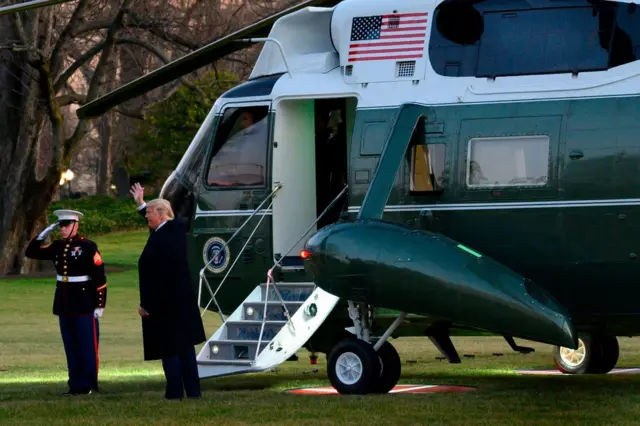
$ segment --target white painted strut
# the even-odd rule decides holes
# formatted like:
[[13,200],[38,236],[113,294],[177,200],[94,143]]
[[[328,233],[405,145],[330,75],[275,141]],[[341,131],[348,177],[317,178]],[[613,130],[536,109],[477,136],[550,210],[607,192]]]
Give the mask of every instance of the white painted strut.
[[378,351],[379,349],[404,320],[407,315],[407,312],[401,312],[401,313],[390,326],[376,343],[373,350]]

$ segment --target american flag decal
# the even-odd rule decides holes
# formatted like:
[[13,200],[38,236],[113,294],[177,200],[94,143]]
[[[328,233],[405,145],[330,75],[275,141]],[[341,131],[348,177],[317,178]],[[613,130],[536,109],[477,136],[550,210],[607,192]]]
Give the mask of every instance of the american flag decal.
[[428,13],[408,13],[383,15],[353,18],[348,58],[348,62],[383,60],[412,59],[422,58],[425,45]]

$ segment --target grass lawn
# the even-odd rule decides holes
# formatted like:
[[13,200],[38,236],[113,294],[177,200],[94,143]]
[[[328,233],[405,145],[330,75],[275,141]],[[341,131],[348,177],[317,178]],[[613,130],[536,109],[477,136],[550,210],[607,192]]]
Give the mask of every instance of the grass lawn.
[[[439,354],[426,338],[405,338],[392,341],[403,359],[401,383],[456,384],[478,387],[475,392],[410,395],[344,396],[296,396],[283,393],[284,389],[309,385],[328,385],[325,370],[326,359],[322,355],[317,366],[309,365],[307,352],[301,349],[298,362],[287,362],[274,372],[203,380],[203,399],[199,401],[167,402],[163,398],[164,384],[160,362],[142,362],[141,328],[136,309],[138,302],[136,261],[148,235],[145,231],[96,238],[106,263],[131,269],[108,275],[109,291],[105,316],[101,319],[100,378],[103,393],[87,397],[63,398],[56,395],[66,390],[66,364],[56,316],[51,313],[54,284],[52,278],[0,280],[0,425],[19,424],[73,425],[86,423],[127,425],[132,424],[279,424],[454,424],[462,423],[496,425],[543,424],[630,424],[640,422],[640,375],[572,376],[520,376],[513,369],[552,368],[549,346],[518,340],[520,344],[535,347],[536,353],[525,355],[514,353],[500,337],[455,337],[454,341],[461,355],[474,355],[456,366],[435,359]],[[620,338],[620,367],[640,367],[639,339]],[[220,323],[217,314],[207,312],[204,317],[207,334],[212,334]]]

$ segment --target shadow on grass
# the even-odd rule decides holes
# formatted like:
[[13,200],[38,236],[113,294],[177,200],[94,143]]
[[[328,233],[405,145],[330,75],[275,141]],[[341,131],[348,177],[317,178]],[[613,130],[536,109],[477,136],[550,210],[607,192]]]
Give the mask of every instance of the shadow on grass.
[[[587,395],[631,395],[638,394],[640,390],[640,375],[630,375],[550,376],[536,376],[518,375],[507,371],[485,370],[465,370],[454,373],[440,373],[408,374],[401,377],[399,384],[452,385],[475,387],[479,393],[486,395],[512,396],[518,394],[549,398],[560,398],[562,394]],[[288,389],[303,387],[331,386],[323,370],[316,374],[286,373],[263,373],[247,375],[238,375],[200,380],[203,393],[216,397],[226,394],[253,394],[257,391],[261,395],[280,393]],[[122,399],[137,398],[143,394],[153,398],[163,398],[165,382],[163,375],[124,375],[120,377],[112,374],[100,380],[101,391],[98,397]],[[60,399],[59,395],[67,390],[66,381],[32,381],[28,383],[21,383],[17,381],[0,383],[0,401],[41,400]]]

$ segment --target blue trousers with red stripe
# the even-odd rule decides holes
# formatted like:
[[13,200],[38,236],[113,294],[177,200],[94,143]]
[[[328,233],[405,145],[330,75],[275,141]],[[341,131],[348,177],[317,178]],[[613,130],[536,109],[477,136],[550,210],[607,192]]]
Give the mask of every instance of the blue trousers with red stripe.
[[98,389],[98,379],[99,357],[98,353],[99,341],[99,321],[91,314],[72,317],[59,316],[60,327],[66,355],[69,377],[68,384],[70,391],[85,391]]

